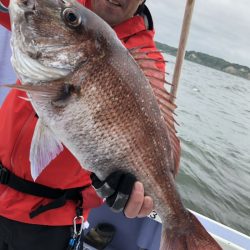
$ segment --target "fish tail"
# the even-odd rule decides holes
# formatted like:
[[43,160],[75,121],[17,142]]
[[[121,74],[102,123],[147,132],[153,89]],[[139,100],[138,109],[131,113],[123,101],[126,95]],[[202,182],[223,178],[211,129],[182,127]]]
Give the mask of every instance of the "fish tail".
[[188,216],[189,224],[186,230],[181,227],[169,229],[164,228],[162,231],[162,236],[161,241],[160,250],[223,250],[219,245],[205,229],[194,215],[188,211]]

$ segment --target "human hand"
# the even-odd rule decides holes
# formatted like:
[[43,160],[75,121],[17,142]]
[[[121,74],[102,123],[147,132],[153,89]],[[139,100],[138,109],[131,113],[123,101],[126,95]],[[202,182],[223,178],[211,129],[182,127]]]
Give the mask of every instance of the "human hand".
[[132,174],[119,171],[115,171],[108,176],[104,181],[100,181],[98,177],[93,173],[91,174],[92,184],[96,191],[98,195],[105,199],[108,206],[110,206],[113,211],[118,212],[124,211],[125,216],[129,218],[142,217],[147,216],[153,209],[153,202],[152,198],[148,196],[144,196],[144,188],[142,183],[136,180],[136,179]]
[[149,196],[144,196],[144,187],[142,183],[138,181],[134,184],[132,192],[128,201],[124,209],[124,214],[129,218],[133,218],[137,217],[142,218],[140,217],[145,217],[151,213],[153,209],[153,199]]

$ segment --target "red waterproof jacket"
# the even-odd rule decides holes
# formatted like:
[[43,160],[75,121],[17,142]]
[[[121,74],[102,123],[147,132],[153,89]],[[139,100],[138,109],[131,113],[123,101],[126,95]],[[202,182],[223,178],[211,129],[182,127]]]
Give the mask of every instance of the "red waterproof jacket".
[[[7,97],[0,110],[0,160],[5,167],[9,169],[16,175],[27,180],[32,181],[30,170],[29,155],[31,141],[37,120],[35,113],[30,103],[18,97],[26,97],[26,94],[17,90],[12,90]],[[50,225],[70,225],[75,215],[75,202],[69,201],[62,207],[47,211],[31,219],[29,216],[30,211],[35,209],[42,204],[47,204],[51,200],[22,193],[15,190],[7,186],[0,184],[0,215],[10,219],[31,224]],[[36,182],[50,187],[64,189],[83,186],[91,183],[88,172],[82,169],[78,162],[66,148],[60,155],[49,164],[37,179]],[[127,48],[137,47],[142,45],[146,46],[151,50],[155,50],[155,45],[153,41],[154,30],[148,30],[145,26],[143,16],[136,16],[114,27],[114,29]],[[90,209],[99,205],[103,202],[97,196],[93,188],[89,188],[83,192],[83,197],[84,217],[86,218]],[[10,29],[9,15],[0,12],[0,24]],[[79,0],[79,2],[91,9],[91,0]],[[9,3],[9,0],[0,1],[7,7]],[[164,71],[164,62],[158,66]],[[161,58],[160,54],[153,54],[153,57]]]

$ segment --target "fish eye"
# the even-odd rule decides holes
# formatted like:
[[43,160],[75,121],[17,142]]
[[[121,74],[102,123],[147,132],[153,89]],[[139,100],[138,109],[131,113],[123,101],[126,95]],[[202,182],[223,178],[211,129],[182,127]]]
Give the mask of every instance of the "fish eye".
[[81,25],[82,21],[81,17],[77,11],[71,8],[67,8],[63,11],[62,15],[65,22],[69,27],[71,27],[75,28]]

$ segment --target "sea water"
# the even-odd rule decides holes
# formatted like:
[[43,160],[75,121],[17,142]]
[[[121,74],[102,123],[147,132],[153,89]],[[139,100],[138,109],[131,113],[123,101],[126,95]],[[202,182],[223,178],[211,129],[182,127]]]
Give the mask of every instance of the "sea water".
[[[182,148],[180,170],[177,180],[180,192],[186,206],[191,209],[249,235],[250,235],[250,81],[187,61],[185,60],[176,101],[177,107],[176,112],[177,116],[176,119],[179,124],[177,127],[178,134],[180,138]],[[165,55],[165,58],[171,62],[167,65],[167,70],[170,74],[169,81],[173,73],[175,58],[169,55]]]

